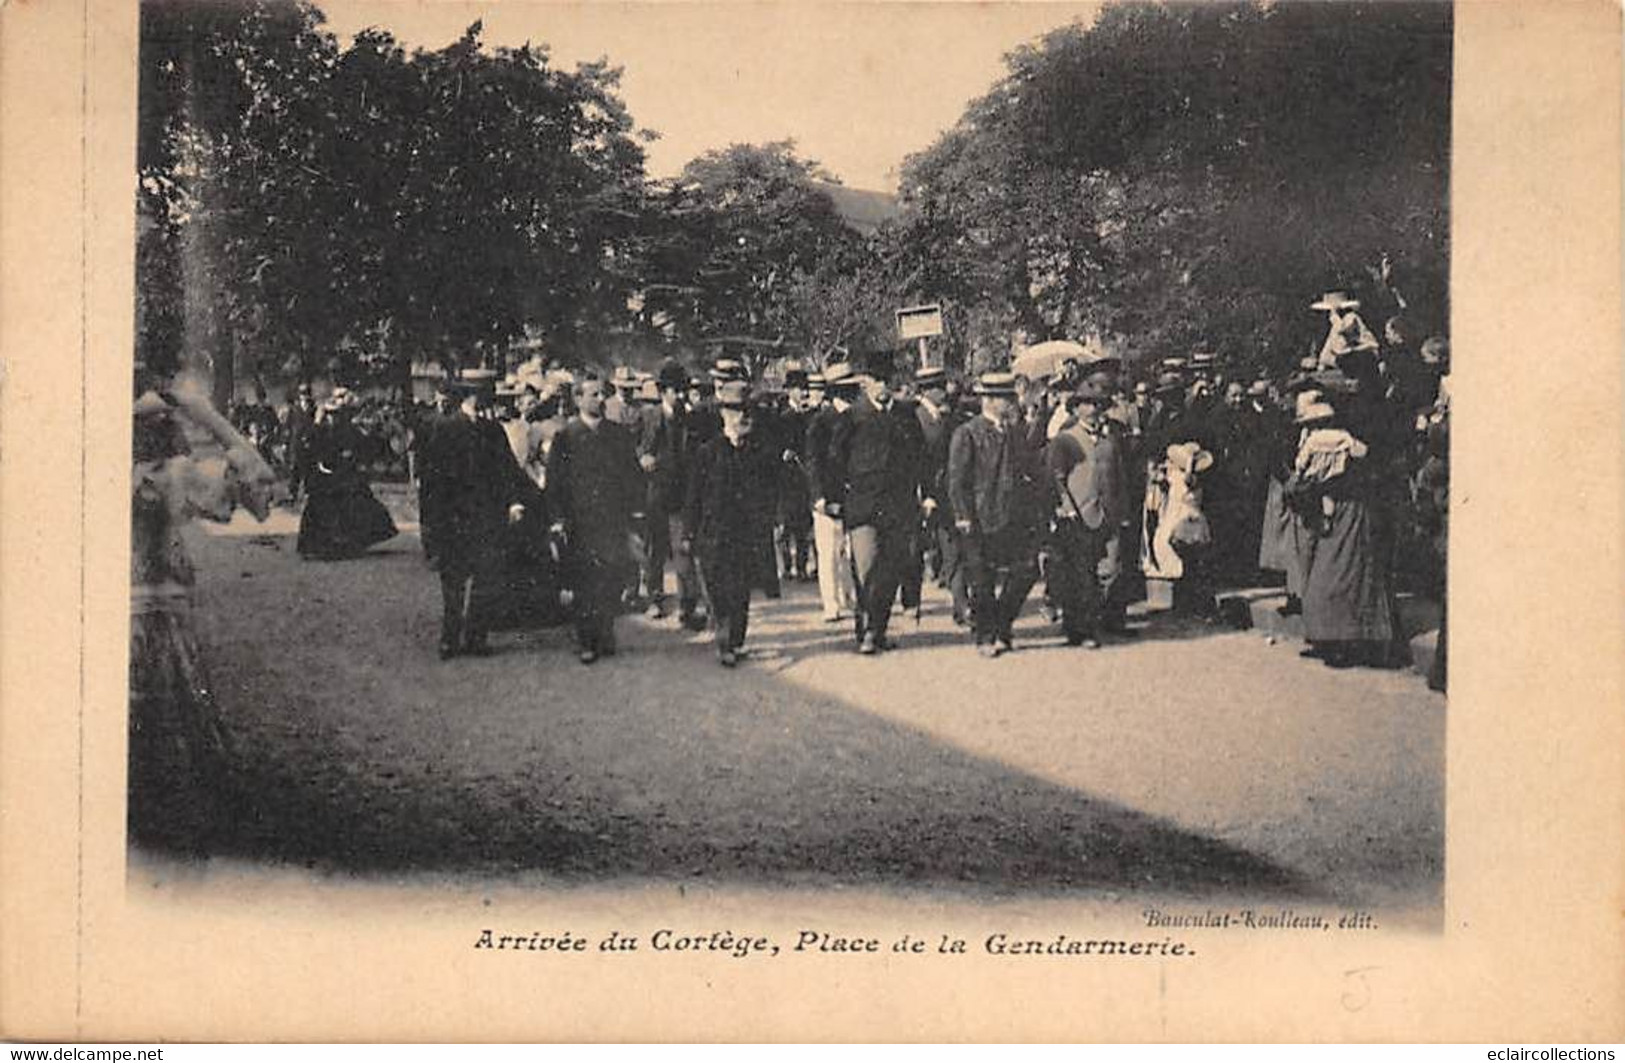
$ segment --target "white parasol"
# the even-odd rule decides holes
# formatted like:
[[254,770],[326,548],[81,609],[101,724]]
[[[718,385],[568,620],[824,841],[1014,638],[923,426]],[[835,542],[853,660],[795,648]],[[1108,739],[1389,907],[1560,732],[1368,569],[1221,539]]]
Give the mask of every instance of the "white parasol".
[[1069,361],[1085,362],[1091,360],[1091,355],[1085,345],[1069,340],[1050,340],[1024,348],[1017,353],[1011,365],[1011,372],[1032,379],[1047,379],[1058,374],[1064,362]]

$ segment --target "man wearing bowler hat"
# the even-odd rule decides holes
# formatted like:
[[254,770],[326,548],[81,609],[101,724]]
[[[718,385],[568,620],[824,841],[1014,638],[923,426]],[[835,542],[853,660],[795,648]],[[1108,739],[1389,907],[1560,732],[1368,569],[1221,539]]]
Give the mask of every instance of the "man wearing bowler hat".
[[1123,629],[1122,608],[1117,589],[1122,572],[1122,529],[1131,511],[1122,428],[1108,416],[1117,364],[1099,358],[1082,368],[1067,419],[1047,448],[1046,461],[1058,495],[1054,535],[1051,540],[1051,581],[1062,615],[1063,630],[1069,645],[1096,648],[1102,628]]
[[992,658],[1013,649],[1013,623],[1037,578],[1038,527],[1041,516],[1040,466],[1027,429],[1016,412],[1016,379],[1009,373],[983,373],[975,389],[982,403],[981,414],[960,426],[952,437],[949,459],[949,492],[969,588],[975,642],[981,655]]
[[860,393],[834,426],[830,448],[826,510],[843,522],[849,541],[857,593],[855,632],[859,652],[868,656],[890,648],[886,635],[891,607],[908,566],[908,552],[923,514],[933,511],[937,503],[927,492],[924,438],[914,412],[895,401],[891,388],[892,359],[889,352],[875,352],[860,361]]
[[680,623],[690,630],[702,630],[705,622],[699,612],[701,590],[687,546],[685,507],[693,457],[698,449],[690,438],[690,412],[684,397],[689,379],[681,363],[670,358],[661,365],[656,376],[659,404],[645,423],[639,446],[639,462],[649,478],[647,514],[650,533],[646,586],[651,598],[648,614],[652,620],[666,614],[664,571],[669,560],[677,582]]
[[776,579],[776,574],[765,570],[771,556],[763,550],[772,535],[774,490],[779,472],[778,455],[753,433],[753,411],[747,383],[727,380],[717,390],[717,404],[722,422],[721,433],[697,450],[688,484],[684,528],[698,562],[710,597],[719,662],[728,668],[736,665],[747,633],[750,589]]
[[[968,601],[960,567],[947,486],[947,468],[951,437],[959,422],[948,402],[946,369],[926,366],[915,373],[915,381],[918,399],[915,405],[916,417],[920,424],[926,453],[928,494],[939,501],[939,507],[922,526],[922,554],[933,558],[932,569],[939,583],[951,591],[955,623],[969,622]],[[917,605],[920,600],[918,581],[923,579],[923,558],[912,576],[916,581],[911,600]],[[910,597],[905,588],[905,601]]]
[[803,452],[807,427],[815,408],[810,401],[809,372],[798,363],[793,363],[785,369],[786,405],[776,418],[775,444],[780,449],[781,469],[777,502],[777,540],[780,568],[785,578],[805,581],[808,577],[813,541],[812,505]]

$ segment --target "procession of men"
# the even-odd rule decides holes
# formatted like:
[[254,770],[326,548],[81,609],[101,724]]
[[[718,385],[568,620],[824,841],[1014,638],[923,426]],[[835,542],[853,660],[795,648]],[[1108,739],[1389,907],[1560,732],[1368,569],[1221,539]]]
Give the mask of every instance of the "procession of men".
[[651,375],[622,366],[605,376],[552,370],[526,380],[476,369],[447,384],[442,408],[418,425],[414,446],[424,552],[442,578],[442,657],[488,654],[492,613],[522,585],[547,588],[555,620],[569,619],[582,664],[617,655],[616,617],[634,611],[712,636],[718,661],[730,669],[746,658],[752,594],[781,598],[781,582],[816,582],[822,619],[850,625],[852,651],[867,657],[898,649],[894,618],[920,618],[927,586],[941,587],[968,642],[989,660],[1014,651],[1025,604],[1041,584],[1044,609],[1069,646],[1091,649],[1138,634],[1127,613],[1150,577],[1172,584],[1174,611],[1212,622],[1217,588],[1284,574],[1290,611],[1309,610],[1310,654],[1337,666],[1383,664],[1393,643],[1391,571],[1399,517],[1415,466],[1401,470],[1406,455],[1436,458],[1448,401],[1446,365],[1377,342],[1346,295],[1332,292],[1311,307],[1330,316],[1323,351],[1286,378],[1237,378],[1212,351],[1150,362],[1151,375],[1132,382],[1120,357],[1082,347],[1041,373],[991,370],[966,381],[887,349],[835,354],[819,370],[793,360],[773,367],[779,388],[753,378],[739,359],[720,358],[697,374],[670,357]]

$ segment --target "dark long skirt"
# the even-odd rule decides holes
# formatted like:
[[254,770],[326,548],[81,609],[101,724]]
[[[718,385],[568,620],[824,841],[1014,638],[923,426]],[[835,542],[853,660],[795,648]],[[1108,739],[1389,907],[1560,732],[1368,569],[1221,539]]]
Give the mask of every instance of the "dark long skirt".
[[1306,638],[1312,642],[1360,642],[1390,644],[1395,636],[1393,606],[1389,586],[1388,555],[1379,518],[1373,507],[1361,499],[1338,499],[1314,545],[1313,557],[1302,597]]
[[229,824],[233,797],[232,750],[211,692],[186,604],[179,602],[163,610],[134,613],[131,618],[127,828],[131,842],[184,853],[200,854],[217,848]]
[[332,560],[358,556],[372,546],[396,536],[397,529],[387,509],[376,498],[361,477],[341,476],[323,476],[317,473],[309,483],[309,497],[302,515],[297,545],[299,554],[308,559]]
[[1293,598],[1301,598],[1313,560],[1316,535],[1289,502],[1282,481],[1270,478],[1264,510],[1258,562],[1260,569],[1284,572],[1287,592]]

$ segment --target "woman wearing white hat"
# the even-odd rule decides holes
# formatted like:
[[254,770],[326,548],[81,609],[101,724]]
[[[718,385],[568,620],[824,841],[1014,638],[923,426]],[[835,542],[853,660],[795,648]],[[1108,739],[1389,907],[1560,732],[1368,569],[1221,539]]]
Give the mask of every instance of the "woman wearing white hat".
[[1314,541],[1303,592],[1304,635],[1311,645],[1306,655],[1317,656],[1333,667],[1383,664],[1395,637],[1393,606],[1389,591],[1383,532],[1376,497],[1380,490],[1381,466],[1372,459],[1370,446],[1339,423],[1341,417],[1334,406],[1312,392],[1302,396],[1297,420],[1305,429],[1287,491],[1310,526]]

